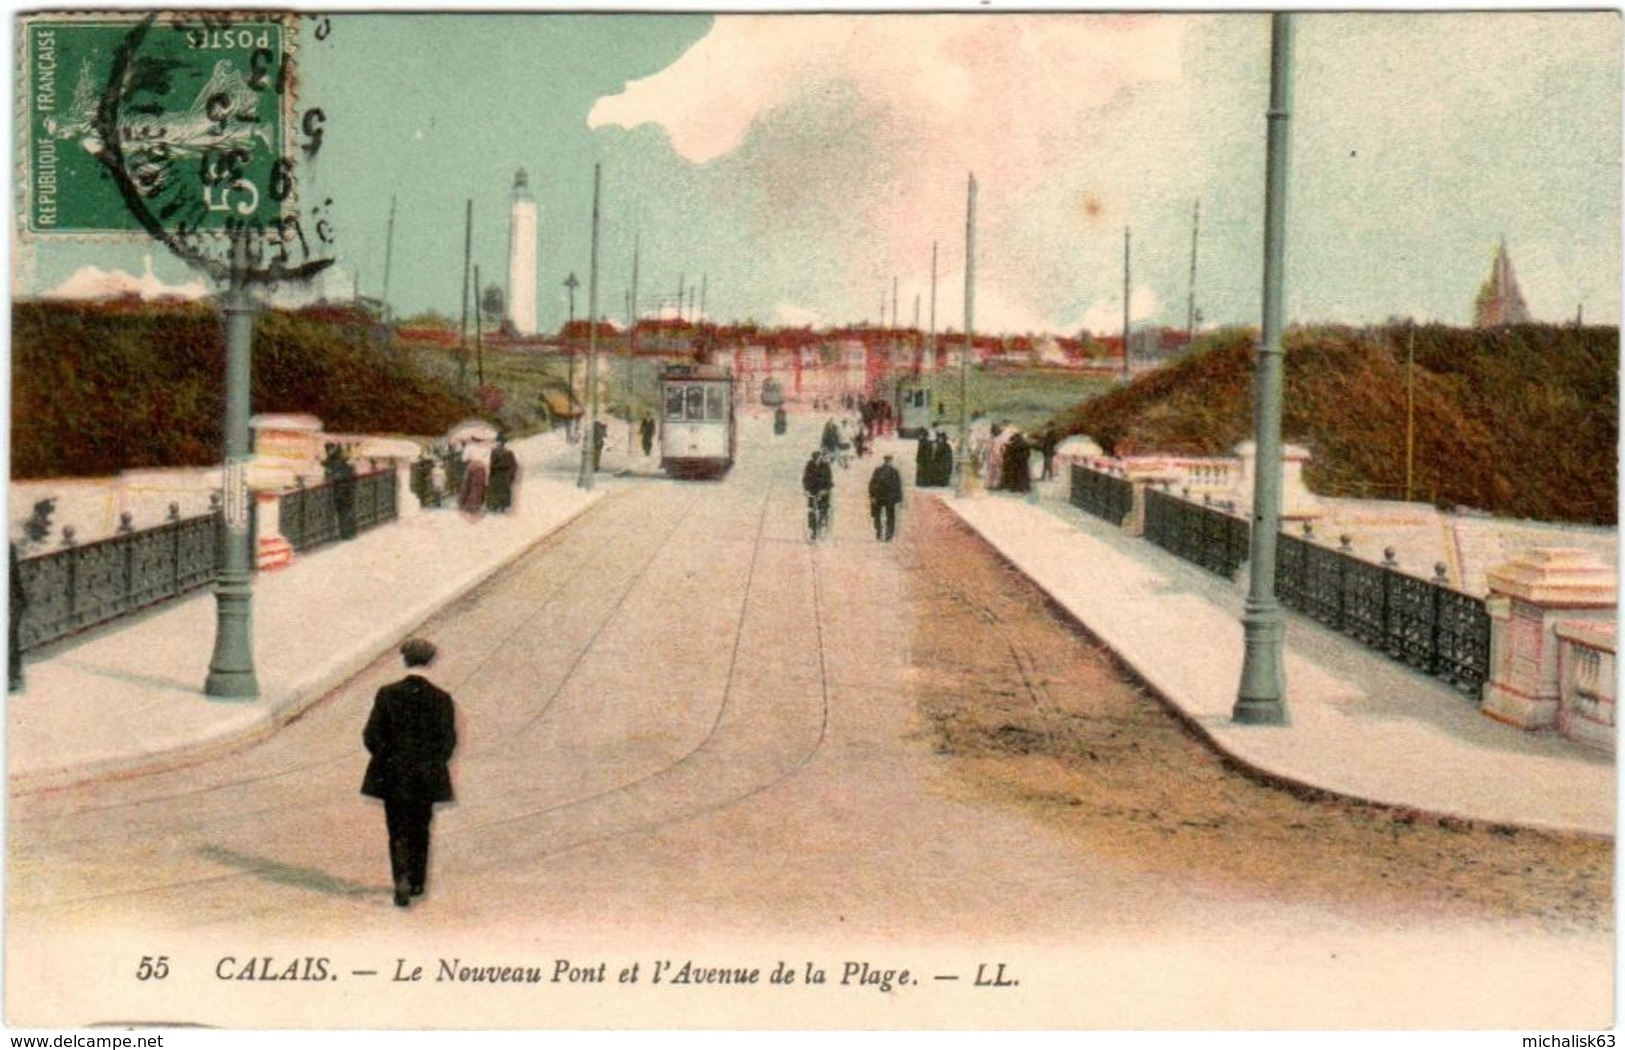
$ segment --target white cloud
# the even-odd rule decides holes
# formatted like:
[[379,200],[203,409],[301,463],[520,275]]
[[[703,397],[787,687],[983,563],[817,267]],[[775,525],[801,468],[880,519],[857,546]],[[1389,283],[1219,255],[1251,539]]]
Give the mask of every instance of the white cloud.
[[[1122,301],[1120,296],[1115,299],[1098,300],[1091,304],[1079,319],[1070,325],[1054,329],[1065,332],[1075,332],[1080,329],[1086,329],[1097,335],[1121,334],[1123,320]],[[1161,308],[1161,302],[1153,290],[1145,285],[1133,287],[1130,297],[1130,320],[1135,323],[1150,321],[1156,318]]]
[[166,284],[154,274],[152,256],[144,257],[142,274],[138,276],[119,269],[104,270],[94,266],[82,266],[57,286],[44,292],[42,297],[57,299],[108,299],[133,294],[145,299],[169,297],[191,300],[207,297],[211,292],[200,280],[178,285]]
[[776,308],[776,323],[791,327],[809,326],[818,327],[824,325],[824,320],[818,312],[802,307],[787,303],[781,303]]

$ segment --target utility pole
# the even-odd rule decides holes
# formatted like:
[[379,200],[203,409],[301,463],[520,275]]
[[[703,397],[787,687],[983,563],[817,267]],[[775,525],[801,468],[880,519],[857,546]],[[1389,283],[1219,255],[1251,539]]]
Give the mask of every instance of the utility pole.
[[600,165],[595,164],[594,170],[589,287],[589,353],[586,377],[588,401],[588,425],[583,436],[581,469],[578,483],[581,488],[589,490],[593,488],[595,467],[593,454],[597,444],[597,385],[596,381],[597,361],[599,239]]
[[225,493],[221,505],[223,555],[214,588],[215,612],[214,654],[209,661],[209,676],[202,685],[204,694],[222,700],[251,700],[260,695],[259,683],[254,674],[254,554],[249,524],[248,465],[254,458],[248,435],[249,392],[253,378],[254,330],[254,302],[249,296],[245,272],[248,266],[247,247],[239,233],[231,244],[231,277],[221,309],[226,319]]
[[624,395],[627,407],[628,429],[628,451],[632,450],[636,427],[633,395],[637,333],[637,289],[639,278],[640,248],[640,234],[635,232],[631,290],[628,296],[628,309],[629,327],[627,343],[627,363]]
[[465,221],[465,260],[463,274],[463,297],[461,331],[458,358],[458,380],[459,390],[466,390],[466,379],[469,288],[471,265],[472,200],[470,197],[466,202]]
[[1409,325],[1406,376],[1406,467],[1405,498],[1408,503],[1412,499],[1414,470],[1414,321]]
[[[573,336],[573,323],[575,315],[575,292],[579,282],[572,270],[563,283],[568,292],[568,322],[562,342],[567,360],[567,408],[573,411],[575,400],[574,360],[575,356],[571,343]],[[574,430],[573,422],[567,422],[567,436],[573,436]]]
[[696,316],[697,320],[703,320],[705,316],[706,298],[708,283],[708,274],[702,274],[702,283],[700,293],[698,312]]
[[685,296],[685,275],[680,274],[677,295],[677,318],[680,322],[685,320],[684,312]]
[[[386,324],[390,319],[389,292],[396,207],[396,195],[392,194],[391,205],[386,234],[386,255],[385,259],[382,297],[383,301],[384,320]],[[359,284],[359,275],[356,283]]]
[[1198,237],[1200,206],[1199,199],[1194,206],[1187,316],[1187,345],[1194,342],[1196,333],[1195,328],[1195,294],[1198,254]]
[[930,329],[928,348],[931,369],[934,373],[938,367],[936,359],[936,318],[937,296],[937,268],[938,246],[934,240],[933,244],[931,278]]
[[964,306],[965,320],[964,347],[961,360],[961,375],[959,437],[959,454],[956,461],[960,468],[956,495],[963,496],[969,491],[967,486],[969,450],[968,431],[968,363],[973,351],[975,237],[975,217],[977,186],[974,174],[970,174],[968,183],[966,233],[966,268]]
[[478,388],[484,388],[483,367],[483,346],[482,342],[483,324],[483,294],[481,290],[480,270],[477,263],[474,267],[475,336],[477,379]]
[[1289,721],[1286,707],[1284,661],[1284,615],[1275,590],[1277,544],[1280,525],[1282,496],[1281,404],[1283,380],[1283,294],[1290,129],[1293,15],[1272,14],[1270,99],[1268,112],[1262,329],[1255,384],[1255,470],[1249,562],[1249,590],[1244,612],[1244,663],[1232,720],[1245,724],[1283,725]]
[[1125,226],[1124,249],[1123,321],[1123,343],[1124,353],[1123,376],[1126,383],[1130,378],[1130,360],[1131,356],[1130,333],[1130,229]]

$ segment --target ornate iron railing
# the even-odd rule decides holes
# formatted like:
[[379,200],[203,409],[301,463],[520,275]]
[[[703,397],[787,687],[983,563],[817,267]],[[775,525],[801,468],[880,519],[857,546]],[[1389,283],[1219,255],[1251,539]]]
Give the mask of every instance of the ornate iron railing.
[[220,515],[216,513],[170,522],[151,529],[132,532],[23,559],[18,572],[28,601],[19,623],[20,647],[25,652],[206,586],[214,581],[219,557]]
[[1147,487],[1145,494],[1145,535],[1148,540],[1176,555],[1226,577],[1233,577],[1247,556],[1249,540],[1248,522],[1212,507],[1199,505]]
[[[279,521],[282,534],[296,552],[303,552],[340,539],[347,531],[352,535],[397,518],[397,474],[392,468],[358,476],[351,482],[326,481],[309,487],[301,481],[298,488],[283,494],[279,500]],[[351,486],[348,508],[343,485]]]
[[1282,603],[1422,671],[1450,681],[1463,690],[1477,691],[1488,677],[1490,621],[1483,601],[1435,582],[1408,575],[1391,566],[1370,564],[1348,553],[1320,546],[1310,540],[1282,534],[1278,541],[1277,592]]
[[[1276,587],[1281,603],[1418,669],[1447,680],[1463,690],[1477,692],[1488,678],[1490,622],[1483,600],[1399,571],[1395,566],[1371,564],[1348,553],[1283,533],[1278,537]],[[1146,490],[1145,538],[1171,553],[1226,577],[1233,577],[1248,555],[1249,522],[1153,489]]]
[[1117,477],[1073,463],[1071,469],[1070,502],[1080,509],[1115,525],[1120,525],[1132,509],[1132,485],[1126,479]]

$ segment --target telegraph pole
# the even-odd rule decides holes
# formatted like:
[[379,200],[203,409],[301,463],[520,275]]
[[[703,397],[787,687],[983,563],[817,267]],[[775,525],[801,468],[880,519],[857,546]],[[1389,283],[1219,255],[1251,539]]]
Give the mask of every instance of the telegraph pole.
[[[396,195],[392,194],[391,205],[386,234],[386,254],[384,266],[384,272],[382,296],[384,307],[384,322],[388,322],[390,318],[389,294],[393,241],[397,200]],[[359,284],[359,274],[356,282]]]
[[1124,353],[1123,376],[1126,383],[1130,378],[1130,229],[1125,226],[1124,251],[1123,321],[1123,339]]
[[594,480],[594,451],[596,446],[597,410],[597,384],[598,282],[600,191],[600,165],[594,164],[592,230],[589,284],[589,354],[586,378],[588,398],[588,426],[583,436],[581,470],[578,483],[580,488],[592,490]]
[[[575,310],[575,292],[580,283],[572,270],[563,283],[568,292],[568,322],[562,342],[567,361],[567,409],[573,410],[575,402],[574,360],[575,356],[571,343]],[[574,427],[573,420],[567,423],[567,434],[573,441],[573,431]]]
[[931,276],[930,327],[930,333],[928,345],[931,369],[934,373],[937,369],[936,352],[936,317],[937,295],[937,264],[938,246],[934,240],[933,245]]
[[1195,293],[1197,270],[1197,259],[1200,200],[1195,203],[1193,214],[1193,222],[1187,316],[1187,345],[1195,341]]
[[1249,561],[1250,577],[1244,616],[1244,663],[1232,720],[1245,724],[1283,725],[1289,721],[1285,701],[1284,645],[1285,619],[1275,591],[1276,553],[1282,504],[1281,405],[1283,378],[1283,294],[1290,129],[1293,15],[1272,14],[1270,103],[1268,113],[1262,334],[1258,352],[1255,391],[1255,477]]
[[635,413],[633,405],[633,396],[637,331],[637,289],[639,278],[640,248],[640,233],[635,233],[631,289],[628,299],[629,328],[627,346],[627,364],[625,384],[625,398],[627,406],[628,428],[628,451],[632,450],[635,433]]
[[483,345],[482,341],[483,323],[483,307],[479,266],[474,265],[474,275],[475,333],[476,360],[477,372],[477,383],[479,388],[484,388],[483,367]]
[[958,462],[960,466],[957,495],[963,496],[967,493],[968,459],[968,363],[973,350],[975,238],[975,216],[977,185],[972,173],[968,182],[966,232],[966,267],[964,304],[965,320],[964,348],[961,361],[959,448]]
[[223,525],[222,533],[223,555],[215,589],[217,615],[215,645],[204,690],[209,697],[244,701],[259,696],[253,656],[252,616],[253,556],[250,527],[250,496],[247,485],[247,468],[253,457],[249,433],[252,344],[255,308],[246,288],[246,246],[239,234],[233,243],[230,282],[222,306],[226,332]]
[[463,296],[461,334],[458,358],[458,382],[460,390],[466,390],[467,337],[468,327],[469,288],[471,264],[472,201],[470,197],[466,202],[465,221],[465,259],[463,275]]

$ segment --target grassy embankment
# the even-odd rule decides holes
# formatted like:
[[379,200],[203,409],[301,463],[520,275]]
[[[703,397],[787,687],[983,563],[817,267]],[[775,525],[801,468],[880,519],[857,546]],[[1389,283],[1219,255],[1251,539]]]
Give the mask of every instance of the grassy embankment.
[[[1414,489],[1416,497],[1513,517],[1613,525],[1617,520],[1618,328],[1529,325],[1486,331],[1435,326],[1414,329]],[[1291,331],[1286,341],[1283,433],[1286,440],[1309,447],[1312,457],[1305,474],[1312,490],[1335,495],[1402,496],[1406,478],[1406,386],[1408,327],[1368,329],[1314,328]],[[1237,331],[1211,336],[1190,357],[1066,412],[1061,420],[1068,433],[1087,433],[1110,451],[1222,455],[1252,435],[1252,335]]]

